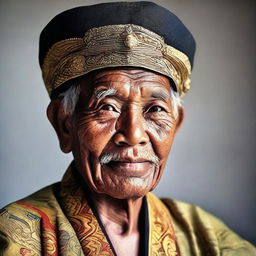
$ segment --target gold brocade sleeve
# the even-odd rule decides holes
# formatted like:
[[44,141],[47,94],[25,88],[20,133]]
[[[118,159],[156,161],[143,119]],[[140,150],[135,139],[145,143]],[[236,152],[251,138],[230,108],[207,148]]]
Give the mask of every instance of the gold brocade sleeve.
[[256,256],[256,248],[248,242],[244,240],[231,230],[221,221],[219,219],[208,213],[199,207],[185,203],[169,199],[163,199],[163,202],[169,207],[173,221],[176,236],[181,255],[192,256],[192,255],[201,256]]
[[11,204],[3,208],[0,213],[0,255],[7,256],[14,256],[18,255],[27,256],[37,256],[41,255],[54,256],[58,255],[71,256],[84,255],[82,249],[74,231],[59,205],[53,193],[54,185],[42,189],[26,198]]

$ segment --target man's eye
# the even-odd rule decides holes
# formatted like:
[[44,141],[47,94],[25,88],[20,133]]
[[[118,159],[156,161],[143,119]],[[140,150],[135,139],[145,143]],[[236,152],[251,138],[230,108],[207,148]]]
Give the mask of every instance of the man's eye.
[[116,111],[114,107],[113,106],[109,104],[106,104],[102,106],[101,109],[101,110],[112,111]]
[[153,106],[149,108],[148,112],[158,112],[165,111],[165,109],[163,107],[159,106]]

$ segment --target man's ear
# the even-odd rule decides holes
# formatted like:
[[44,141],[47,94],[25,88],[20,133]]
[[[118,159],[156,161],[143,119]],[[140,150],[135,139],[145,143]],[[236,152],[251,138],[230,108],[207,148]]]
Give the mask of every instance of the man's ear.
[[179,130],[183,122],[185,115],[185,111],[183,106],[182,105],[178,107],[178,114],[176,122],[176,126],[175,133]]
[[67,153],[71,152],[72,148],[72,127],[71,120],[68,114],[65,113],[63,107],[61,100],[57,99],[51,101],[47,109],[47,115],[49,120],[54,128],[56,132],[58,137],[61,150],[65,153]]

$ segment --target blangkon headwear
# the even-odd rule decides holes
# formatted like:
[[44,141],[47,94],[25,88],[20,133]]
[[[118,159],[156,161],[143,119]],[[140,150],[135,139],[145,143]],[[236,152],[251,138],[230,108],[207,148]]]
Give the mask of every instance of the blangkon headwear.
[[51,98],[58,93],[66,89],[69,82],[92,71],[106,68],[125,67],[133,67],[144,68],[164,75],[170,78],[175,89],[182,96],[190,89],[190,76],[193,63],[195,48],[195,41],[192,35],[180,20],[172,13],[168,10],[151,2],[117,2],[115,3],[108,3],[79,7],[68,10],[58,15],[49,22],[40,35],[39,59],[43,77],[48,92]]

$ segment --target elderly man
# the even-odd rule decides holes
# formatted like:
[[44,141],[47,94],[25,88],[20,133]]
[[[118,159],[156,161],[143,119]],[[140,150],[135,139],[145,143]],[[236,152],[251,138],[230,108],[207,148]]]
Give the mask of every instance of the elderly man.
[[1,251],[3,255],[157,255],[212,255],[255,255],[255,248],[232,232],[219,220],[197,207],[168,199],[162,201],[149,192],[157,186],[163,172],[174,137],[183,120],[183,109],[180,98],[189,90],[191,68],[196,44],[191,34],[176,16],[167,10],[150,2],[123,3],[103,4],[72,9],[58,15],[45,27],[40,38],[40,63],[45,84],[51,98],[47,113],[48,117],[58,136],[61,149],[65,154],[72,151],[74,159],[64,176],[62,181],[41,190],[26,198],[11,204],[1,210],[0,231]]

